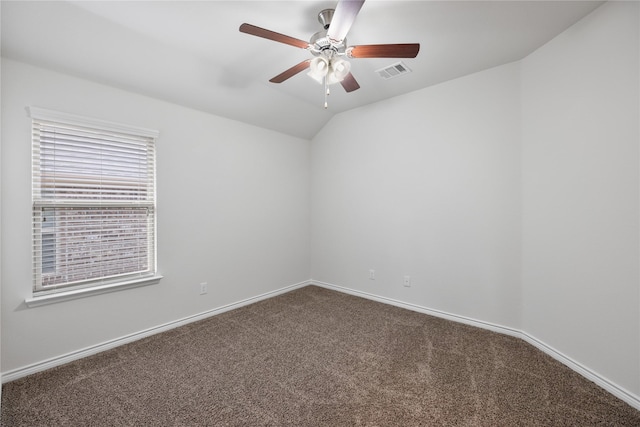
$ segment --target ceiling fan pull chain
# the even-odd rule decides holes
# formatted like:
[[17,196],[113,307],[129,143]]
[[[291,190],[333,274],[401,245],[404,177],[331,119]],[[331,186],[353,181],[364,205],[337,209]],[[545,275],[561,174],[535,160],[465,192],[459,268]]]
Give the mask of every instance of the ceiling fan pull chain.
[[324,108],[327,109],[328,107],[328,103],[327,98],[329,94],[329,87],[327,83],[327,78],[325,75],[324,79],[325,93],[325,97]]

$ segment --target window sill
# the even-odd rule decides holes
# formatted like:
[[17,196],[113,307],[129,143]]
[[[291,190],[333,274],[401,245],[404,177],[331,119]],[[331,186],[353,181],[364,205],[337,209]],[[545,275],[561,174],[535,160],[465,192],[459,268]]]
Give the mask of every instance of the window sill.
[[107,293],[149,285],[153,285],[159,283],[163,276],[158,275],[149,277],[99,286],[89,288],[66,291],[28,298],[24,301],[29,308],[40,306],[92,296]]

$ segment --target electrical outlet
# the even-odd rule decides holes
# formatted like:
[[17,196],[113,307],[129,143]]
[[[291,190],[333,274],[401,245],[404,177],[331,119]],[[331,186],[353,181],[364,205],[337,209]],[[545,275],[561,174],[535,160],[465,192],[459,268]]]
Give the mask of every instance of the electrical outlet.
[[410,287],[411,285],[411,277],[407,275],[408,276],[404,276],[403,285],[406,287]]
[[202,295],[207,294],[208,291],[207,287],[207,283],[205,282],[201,283],[200,284],[200,295]]
[[371,280],[375,280],[375,270],[371,269],[369,271],[369,279]]

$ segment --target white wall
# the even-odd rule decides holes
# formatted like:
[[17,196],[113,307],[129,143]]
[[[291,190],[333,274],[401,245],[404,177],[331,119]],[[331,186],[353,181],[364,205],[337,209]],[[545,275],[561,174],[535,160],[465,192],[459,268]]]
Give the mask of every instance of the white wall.
[[[509,64],[338,115],[320,133],[312,142],[312,279],[405,302],[515,328],[520,326],[521,203],[519,65]],[[410,275],[413,283],[410,288],[403,287],[403,275]],[[369,269],[375,269],[376,280],[368,280]]]
[[639,207],[639,63],[638,2],[613,2],[603,6],[522,61],[523,139],[523,328],[530,334],[635,394],[640,396],[640,354]]
[[[280,134],[5,59],[2,63],[2,316],[2,373],[133,333],[307,280],[309,268],[309,141]],[[165,276],[160,284],[34,308],[25,308],[24,300],[31,293],[30,154],[30,121],[24,109],[30,105],[160,130],[157,153],[158,217],[158,261],[160,273]],[[209,294],[200,297],[198,283],[209,282]]]

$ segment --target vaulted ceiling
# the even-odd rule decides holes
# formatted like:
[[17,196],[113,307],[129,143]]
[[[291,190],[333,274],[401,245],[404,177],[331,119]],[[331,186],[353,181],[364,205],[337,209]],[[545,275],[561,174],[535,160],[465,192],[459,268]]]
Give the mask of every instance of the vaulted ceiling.
[[63,1],[5,1],[1,3],[2,10],[1,49],[4,56],[247,123],[311,140],[334,114],[523,58],[599,6],[603,2],[589,1],[393,1],[371,0],[365,2],[347,37],[348,45],[392,43],[420,43],[421,49],[416,59],[401,59],[412,72],[388,80],[382,79],[375,70],[392,65],[400,59],[351,59],[351,71],[362,88],[348,94],[338,85],[332,86],[328,109],[324,109],[324,89],[303,72],[279,84],[270,83],[269,79],[311,56],[306,50],[239,32],[238,27],[244,22],[304,40],[323,28],[316,18],[321,9],[335,8],[337,1]]

